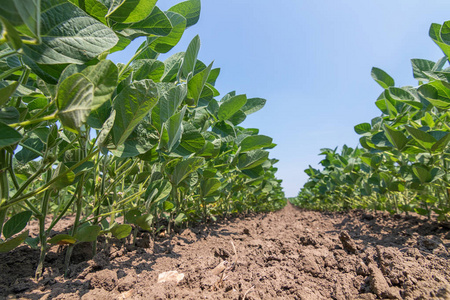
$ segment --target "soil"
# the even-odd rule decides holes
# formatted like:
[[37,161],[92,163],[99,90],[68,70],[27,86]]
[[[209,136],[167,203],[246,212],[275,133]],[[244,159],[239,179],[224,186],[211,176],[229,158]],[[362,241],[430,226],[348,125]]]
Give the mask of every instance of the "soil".
[[[38,282],[33,279],[39,252],[23,246],[0,256],[0,298],[11,299],[187,299],[418,299],[450,299],[450,229],[420,216],[391,215],[383,212],[354,211],[343,213],[326,213],[304,210],[289,205],[275,213],[246,215],[222,220],[213,224],[185,229],[170,237],[158,236],[154,241],[147,232],[139,233],[135,243],[130,240],[107,240],[101,237],[98,245],[99,253],[92,258],[91,244],[79,244],[75,248],[68,279],[61,276],[65,246],[53,246],[46,258],[44,275]],[[158,275],[169,270],[185,274],[181,282],[170,282],[158,283]],[[68,226],[70,219],[66,219],[58,226]]]

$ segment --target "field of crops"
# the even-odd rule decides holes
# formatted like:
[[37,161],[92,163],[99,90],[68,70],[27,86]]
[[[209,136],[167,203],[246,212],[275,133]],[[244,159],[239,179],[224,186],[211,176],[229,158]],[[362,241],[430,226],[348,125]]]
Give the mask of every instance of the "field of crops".
[[[130,299],[197,298],[204,294],[213,299],[256,299],[273,298],[302,299],[359,299],[450,297],[448,224],[450,213],[449,141],[450,71],[444,68],[448,56],[435,63],[427,60],[412,59],[414,75],[419,86],[396,88],[392,77],[375,67],[371,75],[385,89],[376,102],[382,116],[354,127],[361,136],[361,148],[323,149],[322,171],[311,167],[306,171],[310,178],[292,203],[307,209],[332,210],[364,209],[387,211],[391,213],[357,212],[329,214],[303,210],[288,205],[276,172],[277,159],[269,158],[269,150],[276,146],[271,137],[260,134],[258,129],[240,127],[247,117],[263,108],[267,100],[230,92],[222,96],[214,86],[221,70],[201,61],[200,36],[194,37],[184,52],[174,53],[164,60],[158,58],[177,45],[186,29],[198,23],[201,9],[200,0],[183,1],[163,12],[156,4],[157,0],[12,0],[1,3],[0,10],[0,278],[0,298],[58,299],[99,298]],[[430,36],[446,55],[450,55],[449,22],[431,27]],[[112,62],[107,55],[123,50],[140,36],[144,41],[126,64]],[[184,272],[181,284],[157,283],[156,274],[177,269]],[[409,238],[389,239],[387,227]],[[416,269],[408,265],[411,259],[415,262],[429,260],[428,264]],[[408,228],[417,228],[415,236]],[[393,252],[398,259],[388,258]]]
[[384,89],[375,102],[380,111],[380,116],[374,118],[368,123],[357,124],[354,128],[355,132],[360,135],[360,147],[355,149],[344,145],[339,153],[337,149],[322,149],[320,155],[326,156],[321,162],[322,170],[311,167],[305,171],[310,178],[293,202],[301,207],[325,210],[337,210],[357,208],[384,210],[394,213],[403,212],[407,213],[414,212],[430,217],[434,213],[440,221],[448,222],[450,217],[450,178],[449,169],[450,157],[448,145],[450,141],[449,113],[450,103],[450,68],[445,68],[450,52],[450,39],[448,32],[450,25],[449,21],[442,24],[432,24],[429,31],[430,38],[441,48],[445,56],[437,62],[421,59],[411,59],[413,75],[418,82],[418,86],[395,87],[394,79],[381,69],[372,68],[372,78]]

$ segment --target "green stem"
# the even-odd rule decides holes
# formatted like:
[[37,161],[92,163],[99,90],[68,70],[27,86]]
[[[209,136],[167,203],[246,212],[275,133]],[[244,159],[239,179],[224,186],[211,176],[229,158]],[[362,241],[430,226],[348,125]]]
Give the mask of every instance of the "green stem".
[[[48,190],[44,193],[43,201],[40,215],[38,216],[39,222],[39,229],[40,251],[40,256],[37,268],[36,267],[35,278],[36,280],[42,276],[43,268],[44,263],[47,249],[47,234],[45,228],[45,220],[47,215],[48,209],[48,205],[50,197],[50,191]],[[52,172],[51,168],[47,170],[46,177],[46,181],[48,182],[51,180]]]
[[[20,193],[16,192],[16,193],[7,204],[0,205],[0,208],[6,208],[24,200],[37,195],[43,192],[49,188],[52,184],[58,180],[63,177],[68,173],[72,171],[87,161],[93,156],[98,153],[99,149],[95,150],[95,151],[84,158],[67,170],[51,180],[46,184],[34,191],[19,197]],[[17,194],[17,199],[16,197]]]
[[[0,198],[1,196],[0,204],[3,204],[8,202],[9,194],[9,190],[8,179],[6,171],[8,168],[8,154],[5,149],[1,149],[0,152]],[[6,218],[7,212],[7,208],[4,208],[0,209],[0,238],[2,231],[4,222]]]
[[51,115],[47,116],[44,117],[26,121],[22,122],[9,124],[9,126],[13,128],[18,127],[23,127],[34,124],[42,122],[56,119],[56,114]]

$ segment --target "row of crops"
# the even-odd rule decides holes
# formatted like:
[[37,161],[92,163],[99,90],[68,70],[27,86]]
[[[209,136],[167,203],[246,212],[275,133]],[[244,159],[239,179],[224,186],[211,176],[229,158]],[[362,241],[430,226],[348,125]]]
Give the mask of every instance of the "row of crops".
[[378,117],[374,118],[368,123],[357,124],[354,129],[360,136],[360,147],[355,149],[344,146],[340,152],[335,149],[322,149],[320,154],[325,156],[320,163],[323,168],[319,170],[311,167],[305,171],[310,177],[293,202],[306,208],[337,210],[355,208],[364,208],[388,211],[392,213],[415,212],[430,217],[434,212],[440,220],[448,220],[450,216],[450,149],[448,145],[450,141],[450,68],[445,68],[450,52],[450,20],[442,25],[432,24],[429,33],[430,37],[441,49],[446,56],[436,62],[422,59],[412,59],[413,76],[418,82],[418,86],[395,87],[394,79],[381,69],[372,68],[372,77],[384,90],[375,102],[382,114]]
[[[214,86],[220,70],[197,59],[201,42],[198,36],[191,41],[186,51],[174,54],[164,61],[158,60],[159,54],[168,52],[177,44],[186,29],[199,21],[200,0],[183,1],[166,11],[159,10],[155,0],[127,0],[123,1],[95,0],[13,0],[3,2],[0,8],[1,29],[0,56],[0,252],[7,252],[24,243],[41,251],[35,277],[41,276],[46,253],[51,244],[68,245],[65,262],[68,267],[74,245],[81,242],[93,242],[93,252],[98,235],[113,236],[120,239],[144,230],[155,233],[161,230],[171,231],[182,224],[214,219],[219,215],[251,211],[269,211],[282,207],[285,203],[279,180],[275,176],[277,159],[270,159],[267,149],[275,147],[270,137],[259,134],[258,129],[238,126],[250,115],[264,107],[265,100],[231,92],[217,100],[219,93]],[[130,42],[141,36],[147,37],[127,64],[116,64],[107,59],[107,54],[125,49]],[[75,216],[73,225],[68,233],[51,235],[52,230],[65,215]],[[33,238],[25,228],[33,218],[39,221],[39,235]]]

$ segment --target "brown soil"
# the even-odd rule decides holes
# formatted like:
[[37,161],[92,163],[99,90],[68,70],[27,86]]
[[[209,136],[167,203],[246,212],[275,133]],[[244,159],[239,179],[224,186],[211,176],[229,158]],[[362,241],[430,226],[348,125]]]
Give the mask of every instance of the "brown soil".
[[[172,237],[158,237],[154,243],[148,233],[140,233],[135,246],[128,241],[114,241],[108,245],[104,238],[100,239],[98,255],[92,257],[90,244],[79,244],[74,251],[73,262],[68,280],[61,276],[64,247],[53,246],[46,260],[45,276],[37,282],[32,279],[39,252],[23,246],[10,253],[0,255],[0,298],[47,299],[236,299],[450,299],[450,229],[418,216],[403,216],[377,212],[354,211],[347,213],[323,213],[298,209],[290,205],[279,212],[246,216],[221,221],[213,225],[189,228]],[[167,271],[178,271],[186,276],[178,283],[157,283],[158,275]]]

